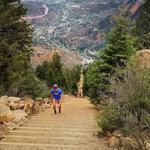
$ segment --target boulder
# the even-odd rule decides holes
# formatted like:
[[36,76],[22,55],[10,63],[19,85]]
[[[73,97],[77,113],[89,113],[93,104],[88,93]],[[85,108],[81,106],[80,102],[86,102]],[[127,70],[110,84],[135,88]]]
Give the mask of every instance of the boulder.
[[137,52],[136,54],[137,60],[138,61],[140,65],[145,66],[150,66],[150,49],[147,49],[138,51]]
[[17,110],[14,110],[13,112],[15,116],[14,122],[17,124],[18,124],[23,121],[25,121],[25,119],[28,115],[25,113],[26,112],[20,109]]
[[43,99],[41,98],[36,98],[37,101],[43,101]]
[[20,99],[22,100],[20,101],[24,101],[24,106],[23,110],[29,115],[31,115],[33,112],[32,113],[34,104],[35,103],[33,99],[29,97],[24,97]]
[[43,104],[40,106],[40,110],[43,111],[46,109],[50,108],[50,104]]
[[35,102],[33,107],[32,112],[33,114],[38,113],[40,109],[39,104],[38,102]]
[[6,125],[2,123],[0,123],[0,140],[3,136],[4,138],[4,135],[6,135],[8,131],[8,129],[7,125]]
[[18,97],[8,97],[9,106],[11,110],[16,110],[17,108],[17,103],[21,102],[20,101],[20,98]]
[[0,103],[0,122],[4,122],[3,121],[7,122],[12,121],[15,117],[11,110],[10,109],[10,108],[5,105]]
[[45,101],[41,98],[37,98],[35,101],[37,102],[40,107],[44,102]]
[[17,102],[17,104],[16,108],[19,109],[23,109],[25,106],[25,102],[23,100],[19,100],[21,101]]
[[44,103],[48,104],[50,100],[48,99],[50,98],[45,98],[43,99]]
[[8,97],[8,101],[11,102],[18,103],[16,102],[20,101],[21,98],[17,97]]
[[0,99],[0,103],[5,104],[3,105],[8,105],[8,96],[1,96]]
[[150,150],[150,141],[146,141],[146,149],[149,150]]
[[119,147],[120,143],[120,141],[117,137],[113,136],[109,138],[108,141],[108,147],[113,148]]
[[114,136],[118,138],[119,138],[123,136],[123,134],[120,130],[116,130],[111,134]]
[[16,110],[17,109],[17,105],[14,101],[10,101],[9,104],[10,109],[12,110]]
[[137,149],[138,148],[137,143],[134,139],[133,141],[133,138],[129,137],[122,137],[121,140],[122,147],[124,147],[126,149]]

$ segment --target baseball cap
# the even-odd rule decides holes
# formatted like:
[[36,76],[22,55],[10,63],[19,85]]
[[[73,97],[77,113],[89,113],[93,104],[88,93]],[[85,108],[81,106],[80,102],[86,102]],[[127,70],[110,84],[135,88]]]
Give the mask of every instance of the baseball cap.
[[53,88],[58,88],[57,84],[55,84],[54,83]]

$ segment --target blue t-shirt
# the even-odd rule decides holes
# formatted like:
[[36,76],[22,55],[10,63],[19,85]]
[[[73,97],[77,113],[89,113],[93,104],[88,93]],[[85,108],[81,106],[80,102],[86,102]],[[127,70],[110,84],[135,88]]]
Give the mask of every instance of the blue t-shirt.
[[59,89],[56,91],[53,89],[52,88],[51,93],[54,99],[59,101],[61,99],[62,91],[63,90]]

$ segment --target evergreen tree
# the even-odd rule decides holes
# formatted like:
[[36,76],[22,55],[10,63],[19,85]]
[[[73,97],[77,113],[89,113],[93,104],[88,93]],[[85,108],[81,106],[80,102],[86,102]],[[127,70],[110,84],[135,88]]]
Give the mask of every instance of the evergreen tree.
[[104,65],[104,72],[112,74],[116,71],[116,69],[124,67],[126,62],[135,52],[135,39],[131,34],[131,25],[132,25],[130,21],[124,18],[120,18],[113,29],[111,31],[108,35],[106,39],[107,40],[107,44],[100,56],[103,65],[102,66]]
[[132,24],[129,20],[124,18],[120,18],[117,22],[115,26],[108,35],[106,41],[107,39],[107,44],[100,55],[100,58],[99,69],[102,75],[102,92],[104,92],[105,90],[106,93],[110,91],[108,90],[107,92],[107,88],[109,89],[110,81],[111,78],[115,72],[119,69],[123,69],[126,65],[126,64],[134,53],[135,53],[136,50],[135,47],[136,38],[131,35]]
[[31,49],[32,37],[32,29],[30,25],[26,21],[21,18],[26,15],[26,10],[19,0],[0,0],[0,70],[1,74],[0,81],[0,85],[7,91],[10,85],[17,81],[23,76],[27,73],[29,66]]
[[60,55],[59,57],[58,53],[55,53],[52,58],[52,61],[46,62],[48,61],[44,61],[42,65],[39,65],[36,69],[36,73],[37,77],[41,80],[43,80],[47,82],[49,82],[50,85],[48,86],[52,86],[55,83],[62,87],[63,87],[65,81],[62,69],[62,64],[60,59]]
[[[98,98],[99,94],[99,90],[101,82],[102,76],[101,78],[101,73],[99,71],[99,67],[98,62],[94,62],[94,63],[89,65],[84,72],[84,83],[83,87],[84,95],[86,95],[90,97],[93,103],[95,103],[95,100]],[[101,88],[102,90],[102,85]]]
[[110,90],[111,80],[112,76],[116,73],[117,70],[121,70],[125,68],[127,62],[135,52],[135,48],[134,48],[136,40],[135,39],[131,34],[131,29],[132,29],[130,21],[124,18],[120,18],[114,27],[108,35],[106,39],[107,42],[105,47],[100,53],[99,59],[94,63],[90,65],[85,74],[85,78],[84,91],[87,92],[90,97],[95,100],[102,94],[110,94],[109,88]]
[[58,84],[58,85],[63,87],[63,85],[65,81],[63,74],[62,68],[62,64],[60,59],[60,55],[59,57],[58,53],[55,53],[52,58],[52,63],[53,73],[54,77],[53,75],[54,79],[54,83]]
[[36,73],[38,78],[42,80],[50,80],[50,76],[51,78],[53,76],[53,72],[51,71],[52,69],[52,63],[50,62],[44,61],[42,65],[39,65],[36,69]]

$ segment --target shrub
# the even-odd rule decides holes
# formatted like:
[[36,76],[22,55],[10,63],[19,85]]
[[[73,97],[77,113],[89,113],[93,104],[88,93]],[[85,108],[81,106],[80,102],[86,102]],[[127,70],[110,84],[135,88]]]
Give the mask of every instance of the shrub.
[[[134,64],[128,66],[124,71],[112,79],[112,88],[111,88],[113,95],[113,102],[107,106],[106,107],[101,115],[101,119],[99,125],[103,128],[104,132],[106,130],[122,129],[123,132],[130,136],[134,137],[134,138],[137,143],[138,147],[138,149],[142,150],[146,150],[146,141],[150,139],[150,85],[150,69],[139,66],[139,64],[133,63]],[[146,131],[147,134],[143,133]]]
[[20,83],[18,89],[19,87],[19,91],[18,92],[20,96],[29,95],[34,96],[32,97],[36,97],[40,96],[43,90],[43,84],[39,83],[41,82],[35,78],[34,74],[30,73],[32,74],[26,74],[28,75],[24,76]]
[[121,122],[119,114],[119,110],[118,112],[117,107],[118,106],[114,105],[111,104],[107,106],[103,109],[102,113],[99,114],[98,118],[98,122],[99,126],[103,129],[104,133],[106,131],[115,131],[113,130],[117,129],[121,127]]

